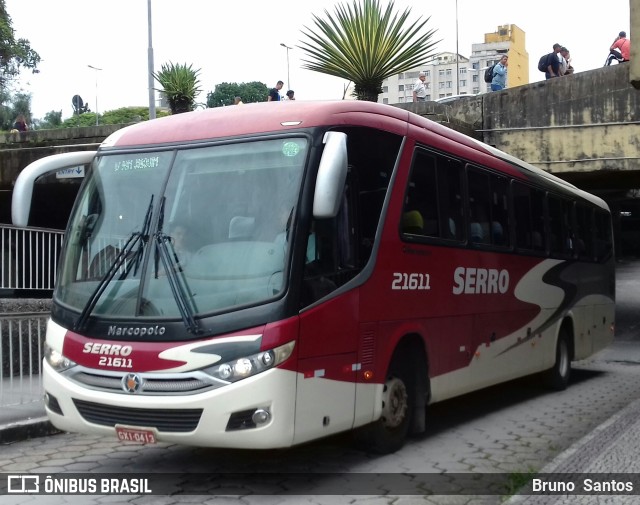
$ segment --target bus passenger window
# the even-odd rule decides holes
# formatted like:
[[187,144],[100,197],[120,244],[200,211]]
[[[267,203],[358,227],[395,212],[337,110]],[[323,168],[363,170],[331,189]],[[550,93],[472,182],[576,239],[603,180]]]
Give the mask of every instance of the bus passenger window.
[[416,152],[412,165],[411,173],[405,197],[400,229],[402,234],[412,235],[451,240],[462,240],[463,230],[463,210],[462,199],[461,166],[460,162],[443,156],[430,153],[419,148]]
[[578,203],[576,206],[576,251],[579,258],[583,260],[592,260],[594,255],[593,250],[593,230],[592,209],[582,204]]

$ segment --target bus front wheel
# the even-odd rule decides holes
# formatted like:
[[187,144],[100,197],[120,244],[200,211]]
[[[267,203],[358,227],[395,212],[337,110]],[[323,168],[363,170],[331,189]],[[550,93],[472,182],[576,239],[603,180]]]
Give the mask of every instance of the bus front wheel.
[[415,396],[413,383],[411,379],[413,375],[410,370],[392,364],[383,387],[382,406],[381,416],[377,421],[362,428],[356,433],[356,440],[359,446],[366,450],[380,454],[387,454],[395,452],[403,446],[408,433],[414,407]]
[[556,357],[554,366],[545,373],[545,381],[548,387],[554,390],[559,391],[566,389],[569,383],[571,370],[571,356],[569,340],[570,336],[566,328],[563,327],[560,331],[556,347]]

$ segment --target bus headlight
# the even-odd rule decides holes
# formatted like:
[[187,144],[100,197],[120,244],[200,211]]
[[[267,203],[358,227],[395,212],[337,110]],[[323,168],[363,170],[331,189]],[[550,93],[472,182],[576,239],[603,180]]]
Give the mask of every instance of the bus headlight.
[[77,364],[49,346],[49,345],[45,343],[44,348],[44,357],[47,362],[52,368],[58,372],[62,372],[68,369],[77,365]]
[[251,355],[235,359],[231,361],[219,364],[206,368],[203,371],[215,378],[230,383],[252,376],[274,367],[283,362],[291,356],[295,345],[293,341],[276,348]]

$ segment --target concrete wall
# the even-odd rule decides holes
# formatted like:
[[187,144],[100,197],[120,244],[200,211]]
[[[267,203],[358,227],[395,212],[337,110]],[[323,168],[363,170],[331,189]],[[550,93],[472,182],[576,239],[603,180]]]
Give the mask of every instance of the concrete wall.
[[630,84],[630,64],[610,66],[549,80],[467,98],[436,108],[430,103],[396,105],[433,119],[446,118],[442,123],[453,122],[473,128],[481,140],[519,158],[574,182],[591,181],[585,189],[606,186],[612,189],[633,187],[640,188],[640,116],[640,92]]
[[638,156],[640,144],[640,120],[638,113],[640,94],[629,83],[629,65],[621,64],[549,80],[485,95],[482,106],[484,141],[544,169],[555,173],[631,170],[638,170]]
[[[0,223],[10,224],[11,193],[17,176],[24,167],[36,160],[52,154],[82,150],[95,150],[106,137],[126,125],[106,125],[102,126],[48,130],[36,130],[23,133],[8,133],[0,134]],[[35,216],[34,226],[60,228],[64,227],[80,181],[72,179],[65,179],[47,189],[45,198],[40,199],[42,203],[38,208],[34,208]],[[36,186],[35,193],[40,189]]]
[[20,171],[30,163],[45,156],[63,152],[94,149],[109,135],[126,125],[104,125],[106,126],[82,127],[51,130],[36,130],[23,133],[8,133],[0,134],[0,187],[4,188],[12,186]]

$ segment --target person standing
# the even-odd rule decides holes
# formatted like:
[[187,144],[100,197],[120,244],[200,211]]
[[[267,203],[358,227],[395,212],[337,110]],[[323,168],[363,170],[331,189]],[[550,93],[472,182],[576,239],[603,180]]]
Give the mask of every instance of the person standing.
[[610,48],[610,53],[607,59],[606,66],[610,65],[613,60],[616,59],[621,63],[624,62],[628,62],[630,59],[630,39],[626,38],[626,31],[621,31],[618,36],[614,41]]
[[427,90],[426,84],[425,82],[426,76],[425,72],[419,72],[418,79],[414,85],[413,90],[413,102],[417,102],[420,101],[424,102],[426,100]]
[[296,93],[292,90],[288,90],[285,97],[283,97],[283,100],[289,101],[291,100],[295,100],[294,93]]
[[562,46],[558,43],[553,45],[553,52],[547,55],[545,78],[548,79],[560,76],[560,61],[558,55]]
[[493,77],[491,83],[491,91],[498,91],[504,89],[506,86],[507,75],[508,59],[508,55],[503,55],[498,63],[494,66],[493,73]]
[[268,102],[275,101],[280,101],[281,97],[279,93],[283,86],[283,81],[279,80],[276,85],[276,87],[272,88],[269,92],[268,98],[267,100]]
[[243,104],[242,100],[240,96],[236,96],[234,99],[234,105],[241,105]]
[[560,75],[569,75],[574,73],[574,69],[571,65],[571,60],[569,50],[563,46],[560,50],[560,54],[562,58],[561,62]]

